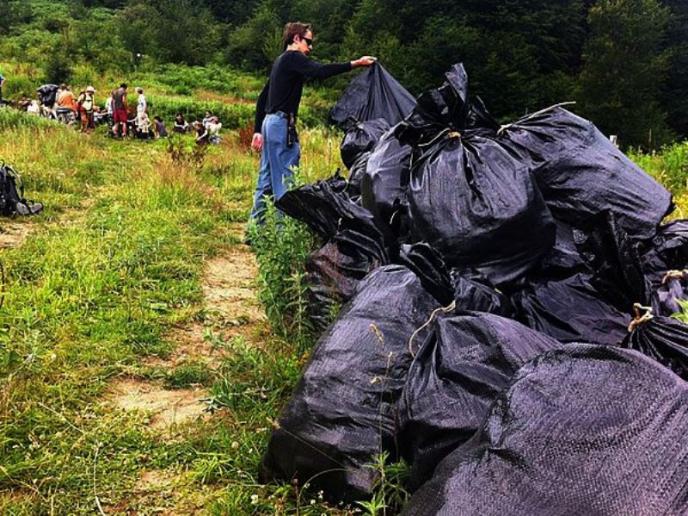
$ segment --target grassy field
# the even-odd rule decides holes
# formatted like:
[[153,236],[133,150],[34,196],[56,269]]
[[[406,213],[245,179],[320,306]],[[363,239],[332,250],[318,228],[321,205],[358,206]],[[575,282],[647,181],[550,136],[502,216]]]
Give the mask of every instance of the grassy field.
[[[257,470],[272,424],[300,375],[311,337],[297,315],[283,321],[278,313],[264,313],[260,300],[273,307],[277,301],[267,299],[265,285],[280,281],[286,295],[298,297],[302,276],[292,265],[308,250],[308,240],[300,226],[289,223],[285,234],[273,237],[274,252],[261,258],[262,275],[250,250],[241,243],[257,166],[257,156],[247,148],[245,118],[205,155],[193,157],[191,139],[149,142],[109,140],[101,132],[84,136],[61,126],[0,109],[0,158],[16,167],[26,180],[27,196],[45,203],[46,211],[35,218],[0,221],[0,258],[5,270],[0,317],[0,514],[274,514],[349,513],[352,509],[327,507],[317,495],[290,484],[265,486],[258,483]],[[195,111],[211,104],[250,115],[259,80],[205,73],[188,83],[182,70],[143,73],[135,79],[150,91],[152,104],[173,111],[184,105]],[[314,123],[302,133],[302,181],[325,177],[339,167],[339,134]],[[678,215],[686,216],[687,146],[680,143],[658,155],[632,157],[671,188],[679,201]],[[305,102],[314,116],[326,107],[329,93],[312,92]],[[87,77],[84,69],[82,82],[94,82],[101,91],[116,78]],[[16,65],[10,72],[30,78],[32,70]]]
[[[259,487],[255,473],[271,424],[300,374],[303,343],[274,336],[256,300],[255,261],[241,241],[250,203],[257,158],[240,141],[239,132],[227,133],[221,145],[211,148],[200,164],[187,161],[189,141],[178,143],[183,159],[173,162],[166,142],[111,141],[100,134],[82,135],[51,123],[0,110],[0,157],[22,172],[29,197],[46,203],[45,213],[30,219],[2,220],[0,233],[6,239],[0,255],[6,271],[0,329],[0,514],[128,513],[189,513],[199,510],[229,514],[270,511],[303,503],[320,514],[309,502],[298,501],[292,486]],[[301,174],[307,181],[330,174],[338,163],[338,137],[322,128],[303,131],[304,157]],[[127,391],[149,394],[179,408],[180,417],[169,416],[164,407],[127,405]]]

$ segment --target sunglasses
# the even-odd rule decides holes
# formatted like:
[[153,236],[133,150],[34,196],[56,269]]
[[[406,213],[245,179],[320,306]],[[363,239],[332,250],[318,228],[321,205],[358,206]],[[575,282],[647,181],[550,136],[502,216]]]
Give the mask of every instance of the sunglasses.
[[313,45],[313,39],[304,37],[301,38],[301,39],[306,42],[306,43],[308,47],[312,47]]

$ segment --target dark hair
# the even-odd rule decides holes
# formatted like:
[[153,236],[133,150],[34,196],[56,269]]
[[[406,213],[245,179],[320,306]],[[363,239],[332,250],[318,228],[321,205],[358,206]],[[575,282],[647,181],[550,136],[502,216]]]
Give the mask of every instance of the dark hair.
[[294,41],[294,37],[298,35],[302,39],[308,31],[312,31],[312,25],[300,22],[290,22],[285,25],[283,35],[283,48],[286,49],[288,45],[292,44]]
[[120,86],[120,88],[127,89],[127,85],[126,83],[122,83]]

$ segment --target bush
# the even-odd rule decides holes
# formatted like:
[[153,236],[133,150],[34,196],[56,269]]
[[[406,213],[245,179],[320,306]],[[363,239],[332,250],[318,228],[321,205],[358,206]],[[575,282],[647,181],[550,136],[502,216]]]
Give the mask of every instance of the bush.
[[48,82],[51,83],[57,84],[69,82],[72,73],[69,58],[58,51],[54,51],[49,57],[45,65],[45,76]]
[[0,108],[0,130],[12,129],[19,127],[57,127],[56,123],[48,120],[48,119],[29,114],[25,112],[9,108]]
[[663,184],[676,195],[682,194],[684,190],[688,189],[688,142],[683,142],[668,146],[662,148],[661,152],[657,153],[645,153],[637,151],[630,152],[629,156],[641,167]]
[[189,122],[195,119],[202,119],[206,111],[210,111],[219,118],[225,129],[236,129],[244,126],[254,119],[255,111],[255,106],[251,104],[229,104],[218,101],[199,101],[186,97],[174,97],[148,96],[149,110],[153,114],[169,120],[173,119],[177,113],[182,113]]
[[305,225],[281,214],[269,201],[264,225],[252,225],[249,229],[249,233],[259,266],[258,280],[259,284],[259,299],[264,306],[267,317],[274,331],[280,336],[293,342],[301,352],[305,351],[313,341],[313,331],[307,313],[308,300],[305,279],[305,262],[314,247],[313,238]]

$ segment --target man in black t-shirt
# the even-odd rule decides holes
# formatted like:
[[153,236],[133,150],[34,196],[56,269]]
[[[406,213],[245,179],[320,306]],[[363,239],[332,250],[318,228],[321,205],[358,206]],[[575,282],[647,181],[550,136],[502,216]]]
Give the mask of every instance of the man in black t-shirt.
[[352,62],[329,64],[320,64],[308,58],[313,44],[313,33],[310,25],[296,22],[286,24],[284,31],[284,51],[273,63],[269,79],[258,99],[257,104],[252,149],[261,152],[260,169],[250,220],[261,223],[265,207],[264,197],[271,194],[276,201],[287,191],[294,167],[299,167],[300,149],[295,127],[304,81],[313,78],[325,78],[348,71],[357,67],[370,66],[375,62],[375,58],[365,56]]

